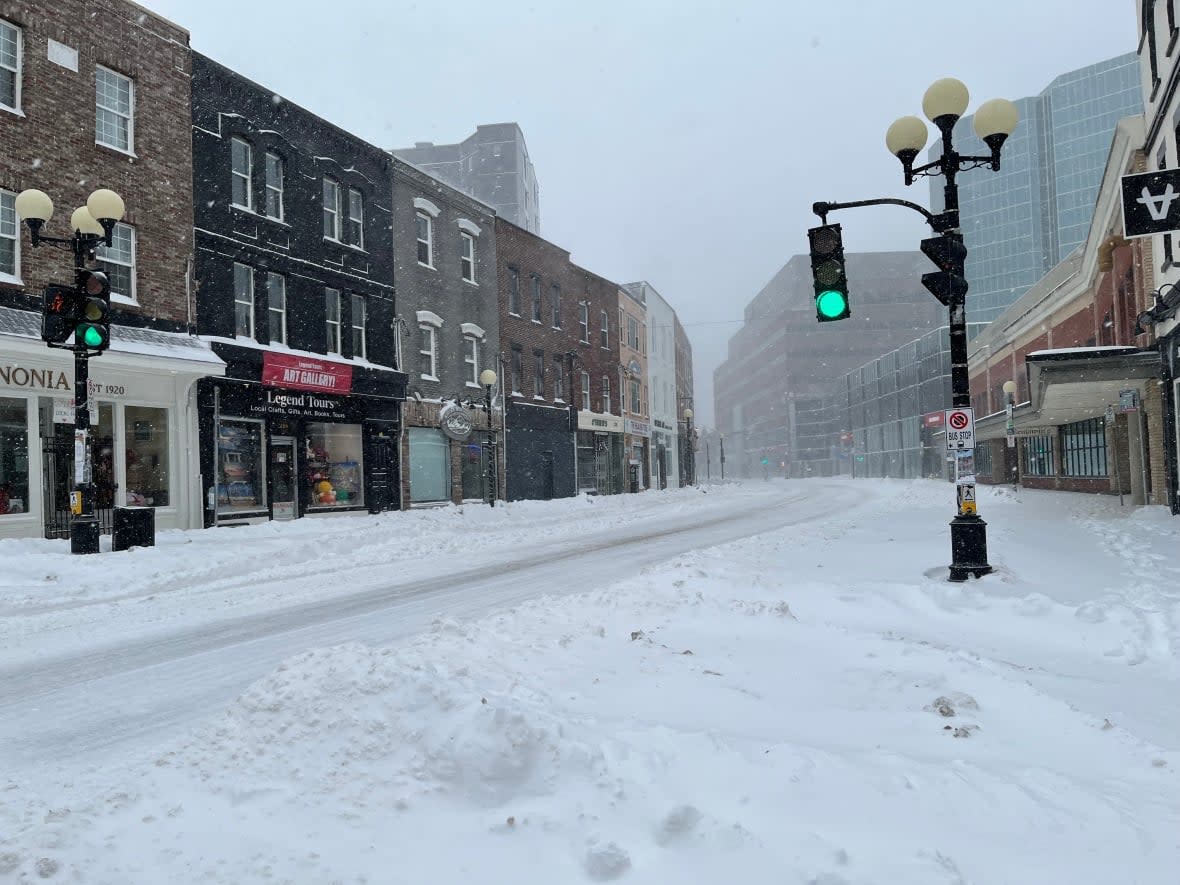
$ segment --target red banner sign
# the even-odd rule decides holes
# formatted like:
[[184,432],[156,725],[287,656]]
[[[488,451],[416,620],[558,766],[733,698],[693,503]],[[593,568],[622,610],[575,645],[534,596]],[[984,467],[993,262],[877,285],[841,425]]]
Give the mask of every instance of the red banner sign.
[[349,393],[351,388],[352,369],[350,365],[330,362],[307,357],[283,354],[265,351],[261,381],[264,385],[285,388],[328,393]]

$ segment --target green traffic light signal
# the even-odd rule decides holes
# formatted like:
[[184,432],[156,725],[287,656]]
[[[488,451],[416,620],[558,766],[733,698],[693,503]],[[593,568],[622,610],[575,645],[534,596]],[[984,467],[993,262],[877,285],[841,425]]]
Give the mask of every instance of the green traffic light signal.
[[820,293],[816,299],[817,310],[822,317],[833,320],[843,318],[848,312],[848,300],[844,293],[834,290],[827,290]]
[[829,322],[847,319],[851,314],[848,293],[848,283],[846,261],[843,248],[841,227],[837,224],[825,225],[809,229],[810,257],[815,296],[816,315],[819,322]]

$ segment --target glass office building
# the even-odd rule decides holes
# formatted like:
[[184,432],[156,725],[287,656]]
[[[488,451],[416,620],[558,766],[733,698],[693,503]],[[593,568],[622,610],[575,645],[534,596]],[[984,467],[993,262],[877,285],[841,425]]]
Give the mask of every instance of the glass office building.
[[[851,434],[850,445],[841,446],[842,472],[851,472],[854,476],[908,478],[949,476],[941,422],[927,422],[927,416],[939,418],[952,402],[949,329],[944,325],[844,375],[840,381],[840,395],[844,412],[841,431]],[[985,324],[968,323],[969,338],[980,332]]]
[[[1058,76],[1041,94],[1016,101],[1022,120],[1003,148],[1001,171],[973,170],[959,177],[960,219],[968,254],[966,272],[970,288],[967,300],[968,321],[988,323],[997,317],[1086,238],[1117,120],[1143,112],[1138,60],[1133,52]],[[955,147],[965,154],[986,155],[989,149],[974,135],[972,115],[956,123]],[[943,207],[943,178],[931,178],[931,206],[938,212]],[[941,151],[937,142],[927,159],[935,160]]]

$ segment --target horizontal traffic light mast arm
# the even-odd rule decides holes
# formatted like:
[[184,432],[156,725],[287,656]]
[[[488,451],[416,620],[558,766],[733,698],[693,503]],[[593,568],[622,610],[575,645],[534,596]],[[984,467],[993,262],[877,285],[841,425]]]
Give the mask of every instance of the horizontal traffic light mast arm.
[[940,232],[951,229],[957,226],[957,213],[948,212],[936,215],[918,204],[898,198],[877,198],[873,199],[844,202],[813,202],[812,211],[821,218],[822,223],[827,224],[827,214],[835,210],[877,205],[897,205],[912,209],[923,215],[926,220],[936,232]]

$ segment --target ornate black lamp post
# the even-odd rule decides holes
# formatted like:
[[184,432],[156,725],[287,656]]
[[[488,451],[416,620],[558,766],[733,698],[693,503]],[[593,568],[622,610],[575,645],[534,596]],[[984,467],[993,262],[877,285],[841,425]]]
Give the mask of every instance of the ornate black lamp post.
[[486,478],[488,504],[493,507],[498,496],[498,447],[493,424],[493,389],[497,381],[497,373],[491,369],[484,369],[479,376],[479,380],[485,391],[485,397],[484,408],[486,413],[487,425],[488,453]]
[[[51,199],[42,190],[31,189],[20,192],[15,201],[15,211],[28,225],[32,246],[47,245],[73,252],[75,275],[74,287],[82,296],[99,295],[106,282],[101,272],[86,271],[86,262],[95,260],[98,245],[111,246],[114,227],[124,215],[124,201],[116,192],[105,189],[96,190],[89,196],[86,206],[77,208],[71,215],[72,236],[68,238],[49,237],[41,234],[41,229],[52,216],[54,207]],[[75,465],[73,489],[77,498],[72,503],[72,516],[70,528],[71,552],[77,554],[98,553],[100,528],[95,510],[95,498],[92,471],[92,445],[88,399],[88,362],[92,349],[103,350],[107,343],[99,338],[91,339],[81,334],[84,327],[80,327],[72,345],[61,345],[73,350],[75,366]]]
[[[949,77],[932,84],[923,97],[923,111],[941,133],[942,155],[935,161],[916,167],[912,164],[927,142],[927,126],[918,116],[901,117],[890,126],[886,136],[887,148],[902,162],[907,187],[921,177],[941,175],[944,179],[944,212],[928,218],[938,236],[922,242],[922,251],[935,261],[940,271],[923,276],[923,283],[948,307],[951,359],[952,407],[970,408],[970,400],[965,299],[967,288],[964,267],[967,252],[960,228],[957,176],[962,171],[983,167],[999,171],[1002,146],[1019,121],[1017,106],[1004,99],[993,99],[980,106],[974,116],[974,129],[990,150],[986,156],[968,156],[956,152],[953,142],[953,128],[968,107],[969,93],[964,83]],[[979,577],[993,570],[987,562],[986,524],[975,511],[975,490],[973,469],[963,470],[964,458],[956,457],[957,513],[951,523],[952,559],[950,581],[965,581],[970,574]]]

